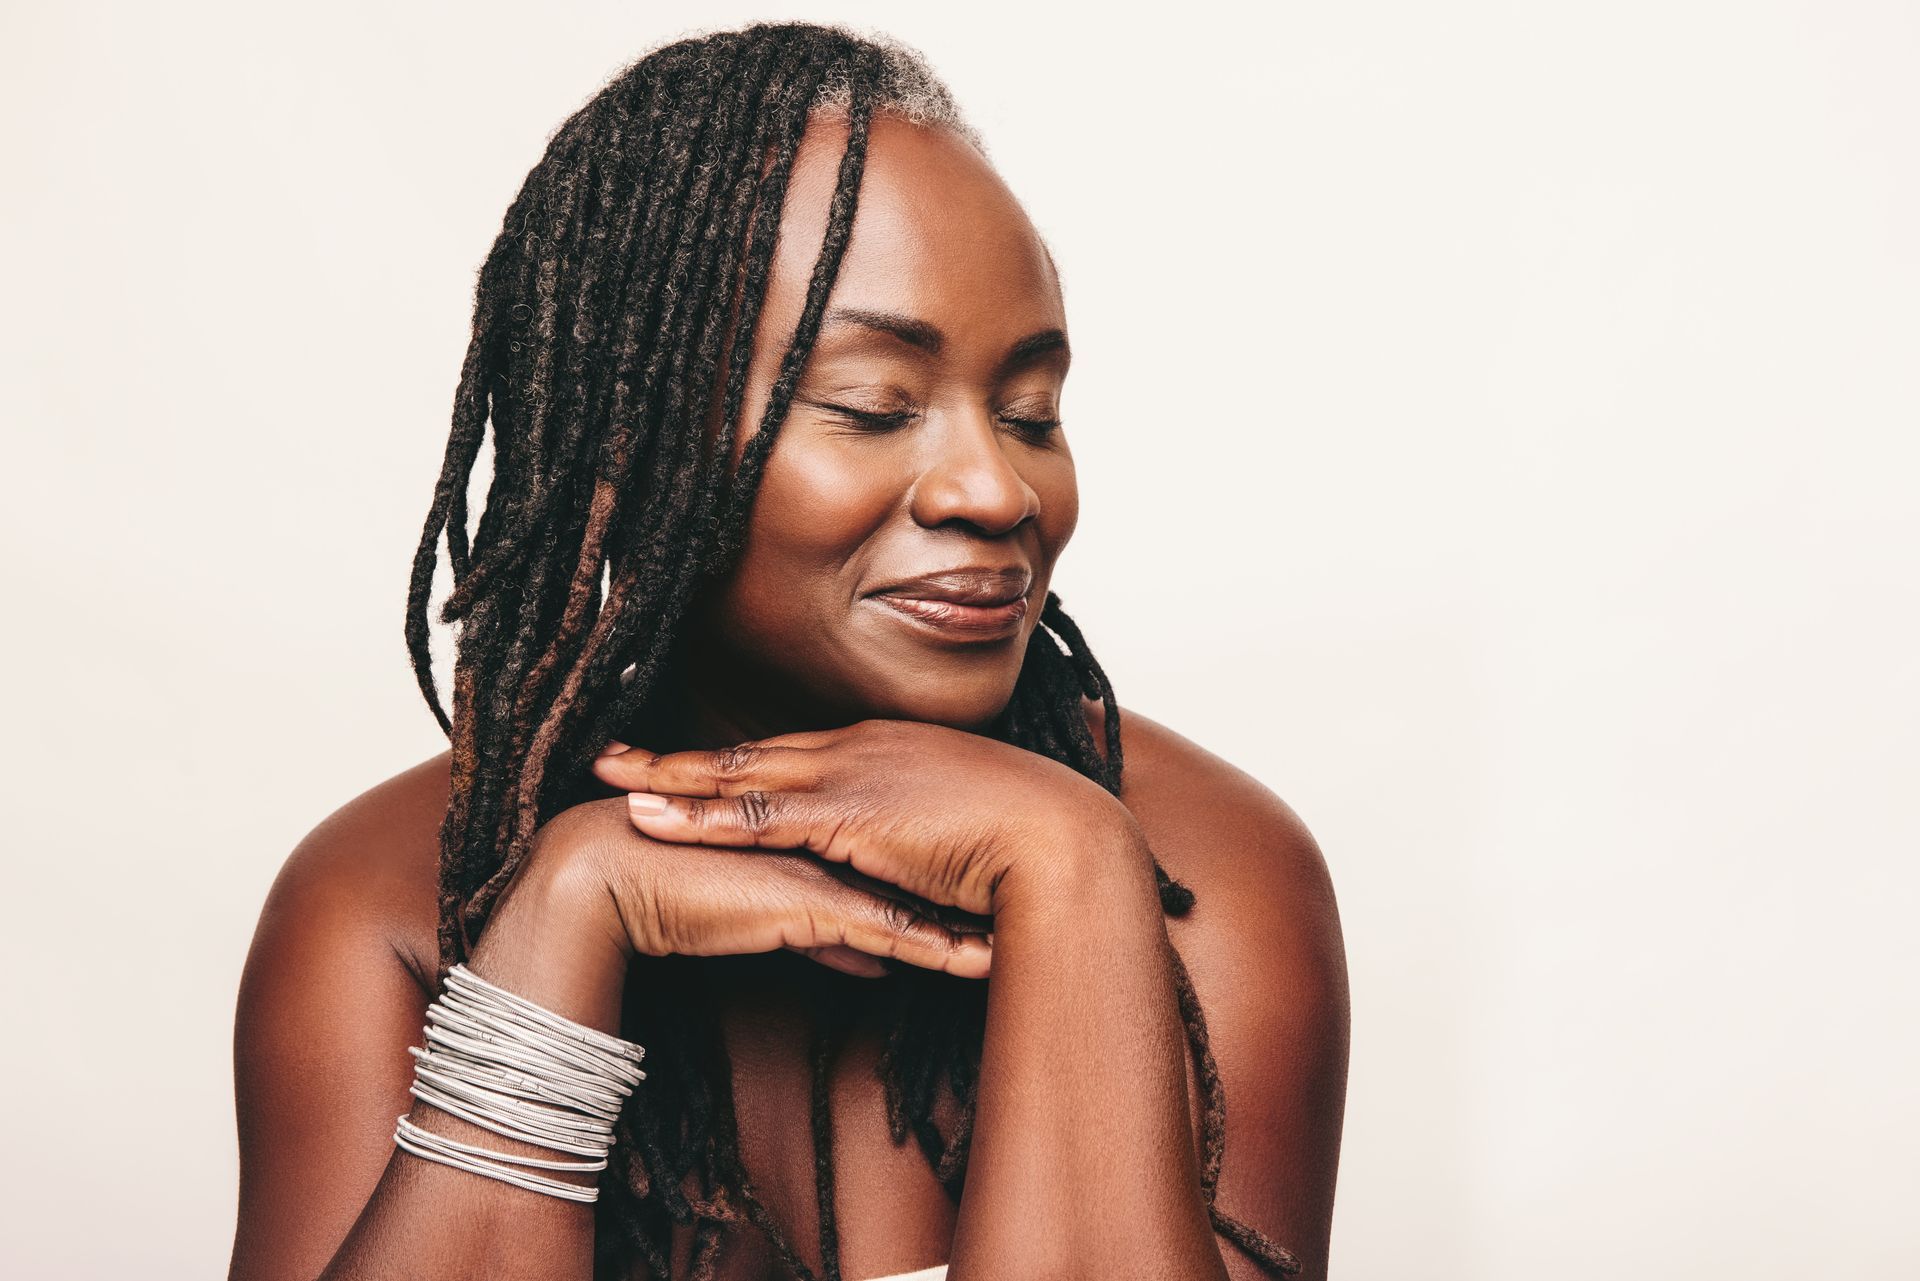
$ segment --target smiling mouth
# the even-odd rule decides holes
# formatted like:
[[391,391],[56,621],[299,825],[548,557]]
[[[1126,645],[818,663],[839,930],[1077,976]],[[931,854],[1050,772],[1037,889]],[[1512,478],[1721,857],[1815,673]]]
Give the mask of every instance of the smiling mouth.
[[1028,601],[1024,596],[1005,603],[988,605],[970,604],[947,600],[878,593],[866,598],[886,607],[896,615],[955,639],[987,640],[1002,639],[1017,632],[1028,611]]

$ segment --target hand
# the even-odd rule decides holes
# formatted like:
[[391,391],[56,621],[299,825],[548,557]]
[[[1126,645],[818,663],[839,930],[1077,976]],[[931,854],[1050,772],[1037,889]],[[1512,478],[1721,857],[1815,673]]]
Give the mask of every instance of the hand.
[[964,977],[986,977],[992,950],[983,927],[970,930],[943,924],[902,901],[898,892],[804,853],[773,854],[666,842],[635,831],[624,797],[575,804],[539,829],[526,872],[576,931],[597,918],[619,952],[653,955],[737,955],[789,948],[837,970],[868,978],[888,973],[883,957]]
[[780,735],[719,750],[659,753],[615,743],[593,764],[601,782],[628,791],[633,826],[652,837],[677,843],[807,851],[940,905],[992,916],[1016,883],[1042,881],[1054,866],[1089,848],[1103,852],[1138,829],[1124,806],[1096,782],[1051,759],[977,734],[921,722],[873,719],[840,729]]

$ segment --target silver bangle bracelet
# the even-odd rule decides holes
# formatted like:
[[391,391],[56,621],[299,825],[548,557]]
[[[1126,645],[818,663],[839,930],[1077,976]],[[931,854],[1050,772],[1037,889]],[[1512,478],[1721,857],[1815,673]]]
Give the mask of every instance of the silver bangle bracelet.
[[412,1096],[444,1112],[505,1137],[531,1142],[559,1151],[589,1157],[610,1149],[610,1145],[601,1142],[581,1143],[562,1137],[545,1137],[525,1138],[527,1133],[524,1129],[494,1121],[455,1100],[415,1083],[409,1091]]
[[529,1190],[564,1199],[589,1203],[598,1200],[598,1186],[574,1184],[473,1157],[418,1140],[415,1136],[432,1132],[413,1127],[410,1131],[396,1128],[394,1139],[400,1149],[418,1157],[471,1173],[477,1174]]
[[645,1073],[638,1066],[645,1054],[641,1046],[571,1020],[487,981],[456,964],[427,1012],[426,1045],[409,1047],[416,1064],[411,1096],[467,1123],[516,1141],[589,1160],[573,1161],[518,1155],[456,1140],[421,1127],[404,1116],[397,1118],[394,1141],[399,1149],[417,1157],[547,1195],[580,1202],[597,1201],[599,1188],[534,1173],[540,1169],[584,1173],[606,1169],[621,1108]]
[[603,1107],[618,1107],[622,1098],[617,1092],[601,1084],[602,1079],[576,1069],[550,1064],[535,1053],[453,1030],[450,1023],[428,1024],[426,1029],[427,1049],[446,1048],[464,1054],[468,1057],[497,1065],[503,1074],[524,1068],[541,1069],[543,1074],[530,1079],[540,1080],[549,1091],[555,1093],[579,1094],[583,1099]]
[[497,1152],[492,1149],[464,1143],[420,1126],[403,1114],[397,1118],[397,1129],[417,1142],[442,1148],[479,1159],[492,1159],[518,1166],[562,1171],[595,1172],[608,1168],[608,1160],[604,1157],[591,1161],[564,1161]]

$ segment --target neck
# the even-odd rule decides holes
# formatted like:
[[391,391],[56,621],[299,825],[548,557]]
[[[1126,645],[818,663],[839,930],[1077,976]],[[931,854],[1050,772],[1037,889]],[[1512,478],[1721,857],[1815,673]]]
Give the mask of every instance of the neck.
[[792,682],[744,667],[736,657],[708,645],[691,645],[684,650],[680,661],[672,664],[651,702],[645,725],[634,726],[628,742],[658,753],[722,748],[793,732],[833,727],[846,722],[794,697]]

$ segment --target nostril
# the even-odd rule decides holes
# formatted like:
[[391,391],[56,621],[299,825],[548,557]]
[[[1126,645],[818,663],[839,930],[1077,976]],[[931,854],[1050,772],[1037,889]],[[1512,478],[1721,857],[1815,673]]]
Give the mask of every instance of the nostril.
[[958,521],[992,535],[1001,535],[1038,515],[1042,506],[1038,493],[1015,468],[1002,459],[1000,467],[984,473],[979,469],[940,469],[923,474],[908,493],[909,509],[918,523],[930,529]]

